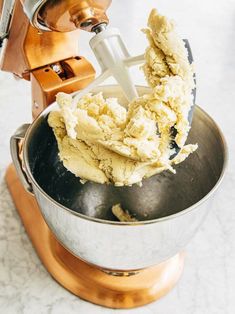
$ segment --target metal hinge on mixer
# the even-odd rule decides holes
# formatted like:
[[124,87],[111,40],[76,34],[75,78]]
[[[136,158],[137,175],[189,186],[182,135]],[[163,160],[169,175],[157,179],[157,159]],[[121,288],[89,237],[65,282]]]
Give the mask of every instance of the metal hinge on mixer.
[[37,69],[30,71],[30,78],[32,85],[32,89],[33,117],[35,118],[50,104],[55,101],[55,97],[58,92],[62,91],[67,93],[71,93],[84,88],[93,80],[95,75],[95,71],[92,65],[83,57],[77,56],[78,57],[73,57],[53,63]]

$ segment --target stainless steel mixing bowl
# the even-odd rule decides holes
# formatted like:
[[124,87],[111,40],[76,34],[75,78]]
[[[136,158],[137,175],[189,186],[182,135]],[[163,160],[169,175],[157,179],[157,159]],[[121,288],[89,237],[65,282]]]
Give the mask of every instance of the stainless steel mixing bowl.
[[[111,185],[102,185],[89,182],[83,185],[76,177],[64,168],[58,157],[57,145],[52,131],[47,122],[48,113],[55,108],[54,104],[46,109],[31,125],[25,125],[17,130],[11,141],[11,148],[13,160],[19,175],[26,188],[34,192],[45,220],[56,237],[66,248],[79,258],[102,268],[120,270],[133,270],[143,268],[160,263],[183,249],[195,234],[211,207],[212,200],[224,174],[227,158],[227,151],[225,141],[221,132],[215,122],[199,106],[195,109],[192,127],[187,142],[198,143],[199,149],[181,164],[176,166],[177,174],[172,174],[166,171],[143,181],[143,186],[121,187],[115,187]],[[124,223],[116,221],[110,210],[112,205],[119,203],[126,209],[135,213],[140,222]],[[124,102],[119,86],[107,86],[96,89],[96,91],[102,90],[107,97],[116,96]],[[17,141],[24,137],[23,154],[23,162],[26,173],[22,172],[17,150]],[[139,94],[146,93],[149,89],[139,86]]]

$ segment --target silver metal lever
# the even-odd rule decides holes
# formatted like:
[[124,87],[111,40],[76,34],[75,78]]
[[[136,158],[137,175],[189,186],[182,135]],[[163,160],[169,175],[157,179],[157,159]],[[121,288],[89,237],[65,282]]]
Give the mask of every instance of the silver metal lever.
[[7,38],[9,33],[9,29],[11,21],[13,9],[14,8],[15,0],[4,0],[3,3],[2,11],[0,21],[0,69],[2,65],[3,56],[5,55],[5,51],[7,46],[8,39]]
[[6,38],[8,34],[13,10],[15,2],[15,0],[5,0],[3,3],[3,5],[0,22],[0,40],[1,42]]

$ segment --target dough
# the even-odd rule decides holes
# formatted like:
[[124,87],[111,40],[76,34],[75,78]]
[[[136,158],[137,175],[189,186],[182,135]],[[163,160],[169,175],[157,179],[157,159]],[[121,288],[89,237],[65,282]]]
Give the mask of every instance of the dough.
[[[113,98],[104,99],[102,93],[94,95],[88,94],[81,98],[76,105],[72,105],[72,96],[64,93],[58,93],[57,100],[61,111],[51,112],[48,119],[48,123],[52,127],[57,140],[60,158],[67,169],[83,180],[88,180],[100,183],[112,183],[118,186],[140,183],[144,179],[167,169],[175,173],[172,166],[182,161],[197,148],[197,145],[184,145],[189,131],[188,113],[192,104],[192,97],[191,93],[194,86],[192,66],[188,63],[187,52],[182,41],[176,34],[173,23],[166,18],[158,14],[156,10],[152,10],[148,22],[148,28],[144,30],[149,42],[149,46],[146,50],[143,68],[147,81],[152,89],[151,93],[138,98],[131,102],[127,109],[118,103],[117,99]],[[174,126],[177,130],[175,141],[182,151],[172,160],[168,160],[172,153],[171,145],[172,137],[171,130]]]
[[119,221],[124,222],[137,222],[138,220],[132,216],[130,214],[127,210],[124,210],[121,206],[121,204],[116,204],[112,206],[112,212],[113,214]]

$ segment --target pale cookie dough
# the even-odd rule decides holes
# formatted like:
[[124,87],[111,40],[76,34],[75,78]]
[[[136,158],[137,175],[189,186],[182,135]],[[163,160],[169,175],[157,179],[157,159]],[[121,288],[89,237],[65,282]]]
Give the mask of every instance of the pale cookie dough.
[[138,220],[132,216],[130,214],[127,210],[124,210],[121,206],[121,204],[116,204],[112,206],[112,212],[113,214],[119,221],[124,222],[137,222]]
[[[117,99],[113,98],[104,99],[102,92],[96,95],[88,94],[81,98],[76,106],[72,105],[72,96],[61,92],[57,96],[57,102],[60,107],[60,111],[50,113],[48,123],[52,127],[57,140],[60,158],[67,169],[83,180],[88,180],[100,183],[112,183],[118,186],[140,183],[143,178],[149,177],[166,169],[175,172],[172,166],[182,161],[197,148],[197,145],[184,145],[189,131],[188,113],[192,104],[193,70],[187,59],[187,52],[182,41],[175,32],[173,23],[153,10],[150,15],[148,23],[149,28],[145,32],[148,38],[150,46],[146,49],[145,57],[146,61],[143,68],[147,81],[152,89],[151,93],[138,98],[129,104],[127,109],[118,103]],[[171,130],[173,126],[177,129],[176,143],[181,149],[180,153],[172,160],[168,160],[172,152],[170,144],[172,139]]]
[[179,37],[175,31],[174,23],[163,16],[159,15],[155,8],[150,14],[148,22],[148,27],[150,28],[144,30],[147,36],[150,45],[146,50],[145,56],[146,62],[143,68],[146,78],[149,84],[153,89],[153,95],[155,90],[157,90],[158,96],[162,85],[167,86],[168,92],[163,93],[169,98],[162,100],[177,114],[177,120],[175,126],[177,130],[177,135],[175,140],[179,147],[182,147],[186,141],[189,129],[188,118],[188,113],[192,104],[192,90],[194,87],[194,81],[193,77],[194,71],[188,60],[188,54],[183,42]]

